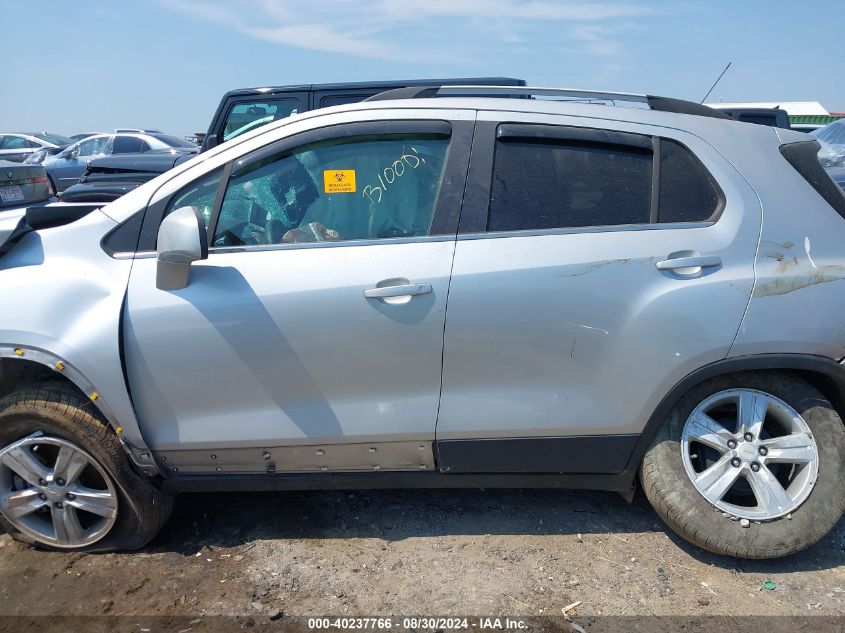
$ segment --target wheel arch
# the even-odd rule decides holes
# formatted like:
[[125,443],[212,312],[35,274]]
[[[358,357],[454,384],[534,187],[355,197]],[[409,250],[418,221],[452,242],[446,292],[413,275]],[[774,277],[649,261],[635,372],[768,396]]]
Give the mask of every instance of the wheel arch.
[[799,376],[817,388],[831,403],[841,418],[845,421],[845,365],[827,357],[805,354],[761,354],[729,358],[709,364],[694,371],[677,383],[662,399],[649,418],[633,451],[626,470],[631,476],[635,475],[649,446],[671,410],[682,396],[698,384],[715,377],[744,372],[780,371],[792,373]]
[[50,352],[26,347],[0,346],[0,396],[5,396],[20,386],[45,381],[61,382],[71,386],[93,405],[116,431],[119,427],[114,415],[93,384],[73,365],[64,359]]
[[[0,345],[0,398],[21,387],[46,381],[62,383],[69,386],[94,407],[116,435],[132,461],[141,471],[148,475],[158,475],[159,472],[146,446],[140,446],[127,441],[123,434],[123,430],[114,411],[98,389],[73,363],[52,352],[28,346],[18,346]],[[147,455],[146,461],[142,456]]]

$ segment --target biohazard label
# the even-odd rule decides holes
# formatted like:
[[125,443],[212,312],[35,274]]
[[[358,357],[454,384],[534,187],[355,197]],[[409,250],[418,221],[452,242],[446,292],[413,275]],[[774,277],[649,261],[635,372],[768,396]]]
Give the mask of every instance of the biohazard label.
[[324,170],[324,189],[325,193],[352,193],[356,192],[356,174],[355,170]]

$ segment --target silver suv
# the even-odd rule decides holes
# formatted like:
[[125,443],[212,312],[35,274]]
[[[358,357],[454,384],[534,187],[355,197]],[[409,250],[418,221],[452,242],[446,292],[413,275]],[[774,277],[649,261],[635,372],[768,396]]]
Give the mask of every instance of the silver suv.
[[824,537],[845,509],[845,284],[845,198],[816,161],[817,143],[800,133],[734,121],[698,104],[641,95],[478,86],[469,88],[407,89],[368,102],[308,112],[262,127],[186,162],[101,209],[53,208],[0,215],[0,474],[0,503],[5,527],[17,537],[52,549],[104,550],[140,548],[167,520],[173,494],[186,491],[393,487],[562,487],[604,489],[632,496],[637,478],[657,511],[680,535],[710,552],[763,559],[797,552]]

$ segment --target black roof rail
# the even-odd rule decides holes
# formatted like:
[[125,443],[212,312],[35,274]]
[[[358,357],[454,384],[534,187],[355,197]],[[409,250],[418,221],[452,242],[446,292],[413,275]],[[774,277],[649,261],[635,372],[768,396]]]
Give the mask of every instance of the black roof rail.
[[449,85],[447,86],[416,86],[391,90],[369,97],[366,101],[400,100],[405,99],[443,97],[492,97],[533,98],[537,96],[557,97],[577,101],[609,101],[613,102],[622,101],[647,105],[651,110],[727,119],[731,118],[717,110],[701,104],[685,100],[642,94],[575,89],[563,89],[514,86]]

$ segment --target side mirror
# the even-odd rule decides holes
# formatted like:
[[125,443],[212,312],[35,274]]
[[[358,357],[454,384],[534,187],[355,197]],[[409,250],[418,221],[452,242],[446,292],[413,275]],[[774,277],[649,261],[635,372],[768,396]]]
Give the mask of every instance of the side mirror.
[[207,135],[204,140],[201,147],[201,152],[207,151],[217,146],[218,144],[218,138],[216,133]]
[[157,264],[156,285],[159,290],[179,290],[188,286],[190,275],[190,267],[192,262],[208,258],[208,245],[205,222],[200,210],[194,206],[187,206],[177,209],[164,218],[159,227],[157,245]]

